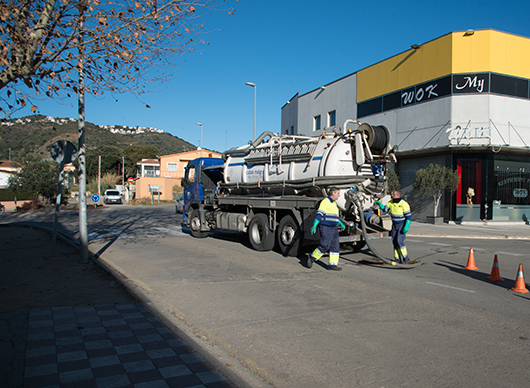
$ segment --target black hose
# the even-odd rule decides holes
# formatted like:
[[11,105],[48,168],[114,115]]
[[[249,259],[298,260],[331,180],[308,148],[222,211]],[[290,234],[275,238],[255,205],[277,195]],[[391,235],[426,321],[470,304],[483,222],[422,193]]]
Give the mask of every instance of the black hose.
[[416,268],[424,263],[419,260],[412,261],[408,263],[399,263],[393,260],[388,259],[379,254],[371,244],[367,236],[366,227],[365,221],[362,215],[362,208],[360,204],[358,199],[353,201],[360,215],[362,232],[367,245],[371,252],[379,259],[395,268],[407,269]]

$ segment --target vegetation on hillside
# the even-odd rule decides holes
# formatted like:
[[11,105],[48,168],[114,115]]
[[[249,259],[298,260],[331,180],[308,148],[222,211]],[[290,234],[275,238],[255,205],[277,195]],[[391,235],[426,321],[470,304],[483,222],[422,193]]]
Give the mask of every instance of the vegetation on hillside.
[[[11,160],[23,163],[29,160],[40,160],[50,158],[50,148],[53,143],[59,140],[67,140],[77,146],[78,140],[78,126],[77,121],[69,119],[57,119],[53,121],[45,120],[45,116],[35,115],[20,119],[0,120],[0,160],[8,160],[11,155]],[[142,147],[147,146],[155,147],[159,153],[155,156],[171,154],[194,150],[196,146],[170,134],[162,132],[149,132],[129,134],[113,133],[108,129],[86,122],[86,142],[88,155],[90,150],[95,150],[107,145],[112,145],[121,151],[119,157],[128,155],[126,149],[132,146]],[[134,149],[130,153],[135,153]]]

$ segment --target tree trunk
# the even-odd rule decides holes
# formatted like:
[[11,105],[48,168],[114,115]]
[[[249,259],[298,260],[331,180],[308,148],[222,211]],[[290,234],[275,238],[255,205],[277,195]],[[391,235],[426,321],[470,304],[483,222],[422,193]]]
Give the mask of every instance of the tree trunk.
[[441,194],[438,194],[434,196],[434,211],[433,213],[434,217],[437,217],[437,214],[440,201],[441,197]]

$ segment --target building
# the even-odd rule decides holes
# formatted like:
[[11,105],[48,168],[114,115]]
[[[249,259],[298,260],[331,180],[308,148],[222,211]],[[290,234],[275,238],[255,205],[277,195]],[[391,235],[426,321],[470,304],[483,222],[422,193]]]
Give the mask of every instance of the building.
[[16,162],[5,160],[0,160],[0,189],[8,187],[9,179],[10,177],[15,175],[22,169],[22,165]]
[[281,116],[282,133],[316,135],[325,131],[343,131],[342,124],[347,119],[355,119],[375,125],[384,125],[390,130],[393,144],[398,146],[398,163],[396,167],[406,198],[412,203],[415,219],[421,219],[433,213],[432,201],[415,193],[412,187],[417,169],[427,167],[430,163],[444,165],[458,171],[462,180],[455,195],[445,195],[442,213],[446,220],[465,221],[489,220],[526,221],[530,214],[530,93],[530,39],[490,29],[452,32],[426,43],[412,45],[411,49],[304,94],[297,94],[282,107]]
[[144,159],[137,163],[138,167],[137,177],[135,180],[136,198],[150,198],[152,194],[157,198],[160,193],[160,200],[169,200],[173,199],[173,189],[174,185],[181,186],[184,170],[188,162],[199,157],[217,158],[222,157],[220,153],[204,149],[202,150],[197,150],[162,156],[158,159]]

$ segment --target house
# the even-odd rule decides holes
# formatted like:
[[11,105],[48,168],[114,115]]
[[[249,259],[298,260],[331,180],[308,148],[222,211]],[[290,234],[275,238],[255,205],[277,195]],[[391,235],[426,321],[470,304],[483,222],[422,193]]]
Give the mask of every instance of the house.
[[197,150],[168,155],[160,156],[159,160],[155,159],[143,159],[137,163],[138,167],[138,172],[135,180],[136,198],[150,198],[153,193],[157,199],[159,194],[161,200],[169,200],[174,199],[173,192],[173,186],[182,186],[182,179],[184,176],[184,170],[188,162],[199,157],[217,158],[221,157],[221,153],[204,149],[203,150],[197,149]]
[[0,163],[0,189],[8,187],[9,178],[17,173],[21,170],[23,166],[17,162],[2,160]]

